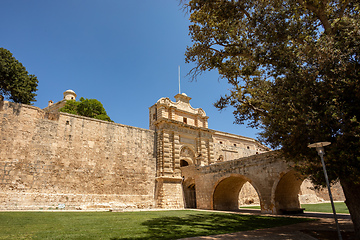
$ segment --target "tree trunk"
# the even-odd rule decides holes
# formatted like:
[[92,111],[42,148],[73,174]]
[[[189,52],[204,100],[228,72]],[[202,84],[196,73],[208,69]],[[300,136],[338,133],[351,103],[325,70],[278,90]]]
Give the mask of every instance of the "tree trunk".
[[350,181],[343,180],[339,180],[342,186],[346,200],[345,202],[348,208],[351,215],[351,218],[353,222],[355,233],[355,238],[356,240],[360,240],[360,184],[356,184]]

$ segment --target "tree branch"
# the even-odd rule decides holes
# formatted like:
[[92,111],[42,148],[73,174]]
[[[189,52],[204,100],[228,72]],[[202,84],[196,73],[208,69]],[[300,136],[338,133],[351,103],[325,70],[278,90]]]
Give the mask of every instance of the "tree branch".
[[267,115],[268,115],[267,111],[263,109],[258,108],[251,104],[250,102],[242,100],[238,100],[239,102],[248,106],[253,110],[256,112],[260,113],[266,116]]
[[346,0],[344,4],[341,6],[340,11],[338,17],[341,18],[342,18],[346,8],[350,1],[351,0]]
[[[224,56],[240,56],[248,58],[254,60],[254,59],[250,51],[246,51],[243,49],[242,53],[238,52],[235,54],[228,54],[215,49],[210,47],[210,49],[222,54]],[[214,37],[216,36],[212,36],[213,39],[215,43],[216,44],[220,46],[225,48],[226,47],[242,47],[240,46],[242,45],[233,43],[225,44],[221,43]]]
[[297,0],[297,2],[315,14],[321,22],[323,27],[324,27],[325,31],[325,33],[332,33],[332,30],[331,25],[327,17],[324,12],[324,9],[322,9],[318,8],[313,5],[308,3],[303,0]]

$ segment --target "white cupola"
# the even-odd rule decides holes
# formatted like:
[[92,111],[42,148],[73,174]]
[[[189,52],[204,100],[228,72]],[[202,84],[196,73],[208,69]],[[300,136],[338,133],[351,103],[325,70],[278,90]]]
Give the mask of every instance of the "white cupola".
[[76,100],[77,95],[76,94],[74,91],[69,89],[70,90],[66,90],[63,94],[64,94],[64,100]]

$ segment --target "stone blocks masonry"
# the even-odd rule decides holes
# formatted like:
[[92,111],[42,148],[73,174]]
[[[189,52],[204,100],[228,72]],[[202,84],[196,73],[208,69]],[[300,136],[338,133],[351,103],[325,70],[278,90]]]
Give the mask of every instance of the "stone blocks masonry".
[[[263,159],[270,150],[253,139],[241,136],[208,129],[208,117],[202,108],[193,108],[188,101],[192,99],[185,94],[177,94],[175,103],[168,98],[161,98],[149,108],[149,126],[150,130],[59,112],[60,108],[69,100],[76,100],[75,91],[66,90],[62,101],[55,103],[49,100],[49,106],[43,109],[32,106],[5,101],[0,97],[0,210],[50,210],[54,209],[79,210],[124,210],[162,208],[205,208],[216,209],[218,205],[223,209],[227,208],[229,198],[233,199],[231,207],[235,209],[242,200],[237,196],[250,202],[256,201],[248,196],[259,195],[252,186],[257,176],[244,178],[246,174],[232,173],[220,182],[205,180],[208,176],[199,174],[205,169],[217,166],[219,173],[232,170],[232,163],[256,165],[253,171],[260,176],[270,169],[274,168],[274,174],[282,177],[281,168],[263,166]],[[289,185],[288,190],[294,191],[294,198],[302,199],[301,194],[309,200],[318,201],[320,195],[311,189],[312,185],[307,182],[307,187],[299,189]],[[274,206],[279,199],[273,196],[268,202]],[[232,189],[237,186],[236,191],[230,196],[225,190]],[[338,195],[337,200],[344,200],[341,188]],[[223,202],[210,203],[218,196]],[[260,196],[260,204],[264,207],[265,198]],[[207,202],[202,201],[201,196],[206,196]],[[247,189],[245,196],[240,189]],[[222,193],[219,188],[225,189]]]
[[137,128],[64,113],[48,113],[36,107],[2,101],[0,107],[0,205],[2,210],[29,209],[54,209],[64,206],[68,209],[92,209],[111,208],[116,209],[151,208],[155,207],[154,193],[155,187],[156,159],[154,155],[154,131]]

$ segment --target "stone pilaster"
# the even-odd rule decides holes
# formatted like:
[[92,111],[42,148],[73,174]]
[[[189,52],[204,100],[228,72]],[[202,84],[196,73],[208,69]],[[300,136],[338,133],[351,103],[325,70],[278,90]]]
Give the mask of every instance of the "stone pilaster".
[[207,147],[205,146],[207,145],[205,139],[202,138],[200,141],[200,147],[201,151],[200,149],[201,157],[201,165],[205,165],[208,163],[204,161],[208,160],[207,159],[208,155]]
[[204,120],[204,126],[202,127],[207,128],[208,128],[208,117],[206,116]]
[[164,131],[163,136],[163,160],[164,164],[163,165],[164,171],[164,175],[169,176],[171,176],[173,173],[173,166],[172,153],[172,149],[171,136],[170,132]]
[[157,176],[162,176],[163,174],[164,167],[163,164],[163,131],[161,130],[157,132],[157,140],[156,138],[157,144],[157,152],[156,156],[157,166]]
[[175,108],[174,107],[170,107],[169,110],[169,119],[174,120],[175,120]]
[[175,176],[181,176],[180,163],[180,146],[181,148],[180,141],[180,137],[178,133],[174,133],[173,149],[174,165],[174,170]]
[[215,163],[214,150],[214,145],[213,140],[211,137],[208,142],[208,156],[209,164]]
[[196,151],[195,156],[195,165],[199,165],[197,166],[201,165],[201,139],[200,137],[196,138],[195,137],[195,142],[196,146],[195,147]]
[[157,119],[159,119],[166,118],[167,116],[166,112],[166,108],[163,106],[162,106],[158,108],[157,113]]

